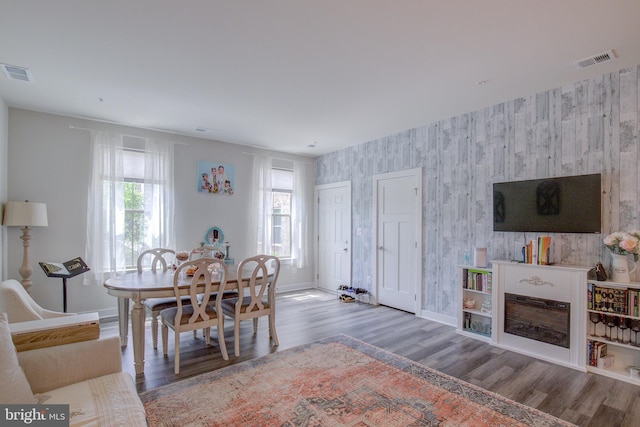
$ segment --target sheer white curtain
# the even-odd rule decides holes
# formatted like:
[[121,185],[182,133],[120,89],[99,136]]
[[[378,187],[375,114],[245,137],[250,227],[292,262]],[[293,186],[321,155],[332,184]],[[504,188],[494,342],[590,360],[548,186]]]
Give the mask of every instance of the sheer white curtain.
[[[252,187],[253,195],[251,209],[249,241],[249,248],[255,248],[258,254],[273,254],[273,195],[272,176],[273,162],[271,157],[255,155],[253,165],[253,178]],[[291,216],[292,232],[292,264],[299,269],[308,265],[310,250],[310,241],[308,235],[309,216],[307,204],[309,196],[308,182],[306,178],[305,162],[294,161],[293,172],[292,208]]]
[[[102,285],[105,280],[126,270],[125,251],[125,241],[124,152],[123,135],[99,131],[91,131],[91,146],[92,170],[89,186],[87,213],[87,244],[84,257],[91,270],[84,277],[84,285]],[[175,243],[174,223],[174,200],[173,143],[146,139],[144,151],[144,187],[145,247],[173,247]]]
[[294,266],[298,268],[305,267],[308,263],[310,248],[310,240],[308,237],[308,214],[309,210],[307,204],[309,193],[308,185],[306,177],[305,162],[294,161],[293,174],[292,209],[292,261]]
[[173,160],[174,144],[169,142],[147,139],[145,143],[144,191],[145,240],[145,247],[150,248],[175,248],[174,217],[174,183]]
[[125,269],[124,238],[124,207],[123,142],[122,135],[100,131],[91,131],[91,152],[92,164],[91,179],[89,185],[87,215],[87,238],[85,254],[85,259],[91,270],[84,275],[84,285],[101,285],[108,278]]
[[255,248],[258,254],[271,254],[273,242],[272,235],[272,216],[273,208],[272,177],[271,173],[272,167],[272,158],[265,156],[255,155],[253,162],[253,172],[252,189],[253,195],[250,211],[250,224],[248,236],[249,240],[249,248]]

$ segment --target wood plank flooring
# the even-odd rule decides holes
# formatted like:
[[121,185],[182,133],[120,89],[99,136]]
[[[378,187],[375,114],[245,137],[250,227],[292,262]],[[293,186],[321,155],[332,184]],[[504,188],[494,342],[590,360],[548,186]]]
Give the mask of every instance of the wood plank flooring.
[[[640,427],[640,387],[594,374],[581,372],[494,347],[488,344],[456,334],[455,328],[419,318],[411,314],[386,307],[355,303],[342,303],[334,294],[313,290],[278,294],[277,330],[280,343],[279,347],[272,347],[268,335],[266,319],[261,319],[258,334],[254,336],[252,322],[243,322],[241,329],[241,357],[233,357],[233,325],[230,321],[225,323],[225,337],[231,360],[223,361],[214,329],[210,346],[206,347],[202,338],[195,339],[191,333],[184,333],[181,338],[181,366],[179,376],[174,375],[173,340],[170,332],[168,358],[163,357],[160,341],[157,350],[153,349],[149,325],[147,329],[145,374],[136,377],[133,368],[133,348],[129,339],[129,345],[123,349],[123,368],[136,378],[138,390],[143,391],[178,381],[199,374],[337,334],[343,333],[491,391],[513,400],[581,426]],[[119,335],[117,321],[108,321],[101,324],[101,336]]]

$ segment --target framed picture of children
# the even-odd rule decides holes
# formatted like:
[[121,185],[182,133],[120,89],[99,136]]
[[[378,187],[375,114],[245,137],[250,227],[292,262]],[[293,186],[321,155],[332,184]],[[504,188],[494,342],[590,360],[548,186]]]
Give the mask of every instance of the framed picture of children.
[[198,192],[202,192],[214,194],[232,195],[234,191],[234,166],[230,164],[204,161],[198,161]]

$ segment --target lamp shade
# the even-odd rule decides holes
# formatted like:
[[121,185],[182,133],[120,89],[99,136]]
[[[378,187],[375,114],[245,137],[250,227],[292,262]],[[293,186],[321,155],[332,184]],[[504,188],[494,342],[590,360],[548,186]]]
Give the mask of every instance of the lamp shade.
[[48,226],[46,204],[42,203],[27,202],[21,202],[11,201],[6,203],[4,212],[3,225],[10,226]]

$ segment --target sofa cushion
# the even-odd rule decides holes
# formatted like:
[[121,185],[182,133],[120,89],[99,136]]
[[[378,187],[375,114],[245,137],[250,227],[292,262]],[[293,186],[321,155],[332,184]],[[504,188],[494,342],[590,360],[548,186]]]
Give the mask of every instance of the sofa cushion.
[[19,365],[15,347],[12,340],[7,318],[6,313],[0,313],[0,401],[4,404],[35,404],[37,401],[33,394],[29,383],[20,365]]
[[133,379],[128,373],[120,372],[84,381],[46,392],[42,396],[42,404],[69,404],[70,426],[146,426],[145,410],[137,394]]

